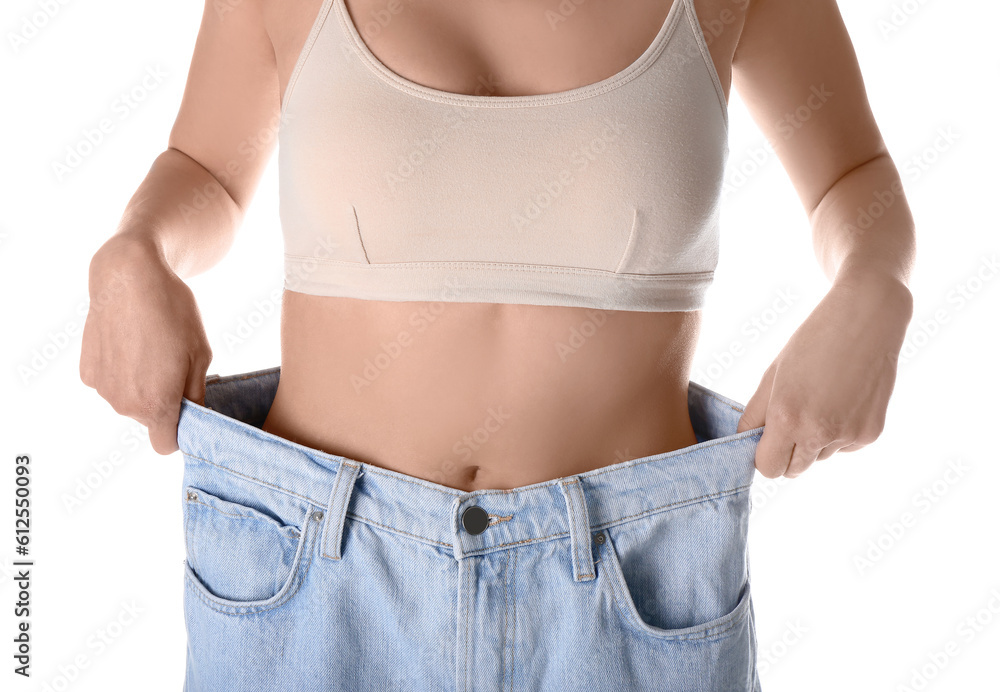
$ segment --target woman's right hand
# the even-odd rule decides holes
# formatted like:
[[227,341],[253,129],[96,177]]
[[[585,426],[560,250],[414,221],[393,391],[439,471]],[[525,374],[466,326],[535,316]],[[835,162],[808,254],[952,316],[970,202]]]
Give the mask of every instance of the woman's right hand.
[[115,236],[102,246],[91,260],[89,274],[90,303],[82,337],[80,375],[82,382],[92,388],[120,414],[130,417],[147,427],[152,448],[161,455],[177,451],[177,430],[182,396],[202,405],[204,401],[206,373],[212,359],[212,353],[193,293],[164,260],[151,243]]

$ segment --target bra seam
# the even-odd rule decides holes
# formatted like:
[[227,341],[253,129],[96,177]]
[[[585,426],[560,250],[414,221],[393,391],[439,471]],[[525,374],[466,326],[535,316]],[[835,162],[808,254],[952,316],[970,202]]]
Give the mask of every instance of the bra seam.
[[615,271],[616,274],[620,273],[623,265],[628,257],[634,242],[634,238],[637,225],[637,209],[633,208],[633,222],[627,242]]
[[279,114],[279,123],[284,122],[290,102],[295,90],[299,76],[318,37],[333,5],[335,0],[324,0],[317,16],[314,21],[302,50],[297,60],[288,84],[287,83]]
[[451,267],[455,268],[468,267],[500,267],[508,270],[576,274],[603,274],[613,277],[618,276],[644,280],[709,278],[715,274],[714,270],[658,274],[646,274],[624,273],[603,269],[530,264],[481,261],[429,261],[378,263],[365,263],[302,255],[284,253],[285,258],[291,260],[301,260],[336,266],[350,266],[370,268],[401,269],[428,267]]
[[431,91],[440,93],[430,93],[418,88],[422,86],[393,73],[389,68],[370,55],[367,47],[356,33],[356,29],[347,14],[345,0],[326,0],[336,5],[336,10],[342,30],[353,47],[353,52],[371,73],[393,88],[415,97],[450,105],[477,108],[515,108],[565,104],[602,95],[620,87],[643,74],[657,62],[676,32],[682,13],[688,14],[688,0],[674,0],[661,28],[662,32],[647,49],[653,51],[644,62],[632,64],[617,74],[607,78],[610,82],[603,85],[604,80],[554,94],[489,97],[465,94],[445,96],[441,90],[425,87]]
[[722,110],[722,114],[725,130],[728,136],[729,128],[729,119],[728,106],[722,86],[710,52],[694,6],[694,0],[674,0],[684,2],[687,6],[689,11],[685,13],[706,68],[707,68]]
[[366,250],[361,232],[360,227],[357,216],[356,208],[352,203],[352,211],[355,223],[355,227],[357,232],[358,240],[361,247],[362,252],[365,258],[365,262],[370,265],[371,263]]

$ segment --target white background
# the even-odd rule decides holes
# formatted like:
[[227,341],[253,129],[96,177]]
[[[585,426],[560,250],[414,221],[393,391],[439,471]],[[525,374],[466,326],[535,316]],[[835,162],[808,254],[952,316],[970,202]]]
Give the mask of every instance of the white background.
[[[967,0],[840,0],[841,10],[854,41],[876,118],[902,176],[918,230],[918,263],[911,284],[916,306],[884,432],[874,446],[819,462],[797,480],[756,478],[751,526],[751,571],[764,692],[840,690],[1000,690],[1000,559],[997,548],[997,348],[1000,278],[979,271],[1000,251],[994,207],[998,158],[995,33],[1000,13],[996,3]],[[201,2],[65,2],[27,44],[14,49],[9,40],[42,6],[38,1],[6,0],[0,22],[5,37],[0,52],[0,276],[3,282],[2,415],[0,419],[0,555],[0,690],[180,690],[183,673],[181,455],[159,456],[149,447],[144,428],[119,415],[78,377],[81,329],[87,311],[87,261],[113,231],[130,196],[165,145],[177,111],[202,11]],[[734,189],[725,199],[721,261],[705,308],[696,379],[741,402],[748,400],[768,364],[829,286],[815,261],[807,222],[794,189],[734,90],[731,99],[730,180]],[[269,302],[282,271],[275,156],[232,250],[216,268],[192,280],[216,357],[208,372],[230,374],[279,364],[279,306]],[[20,452],[33,457],[33,677],[27,682],[12,674],[13,459]],[[59,178],[52,167],[105,116],[115,128],[73,171]],[[149,68],[159,68],[166,76],[125,119],[112,107],[119,95],[138,86]],[[256,310],[270,313],[243,343],[231,343],[238,326]],[[719,360],[735,340],[746,352],[730,361]],[[795,297],[780,314],[772,307],[783,290]],[[759,339],[743,328],[754,318],[767,325]],[[125,603],[142,609],[134,620],[122,616]],[[97,646],[102,629],[114,635],[106,647]],[[958,138],[947,144],[938,133],[950,130]],[[973,297],[958,301],[960,284]],[[71,506],[66,498],[90,493]],[[88,666],[73,672],[75,658]]]

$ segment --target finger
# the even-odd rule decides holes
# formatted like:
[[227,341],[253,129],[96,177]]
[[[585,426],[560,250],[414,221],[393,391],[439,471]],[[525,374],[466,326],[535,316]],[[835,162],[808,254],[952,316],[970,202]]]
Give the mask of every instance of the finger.
[[783,475],[788,478],[794,478],[800,475],[811,466],[817,458],[815,450],[810,450],[807,446],[799,444],[795,444],[789,464]]
[[206,389],[206,380],[207,364],[203,365],[195,360],[189,368],[184,388],[183,396],[191,401],[200,405],[204,405],[204,400]]
[[772,424],[766,426],[756,448],[755,455],[755,465],[758,471],[767,478],[776,478],[784,474],[792,459],[795,445],[786,428]]
[[[817,460],[825,459],[834,454],[846,440],[834,438],[831,432],[833,428],[831,423],[825,422],[822,426],[815,428],[813,432],[808,438],[799,441],[796,445],[796,450],[785,474],[786,477],[793,478],[801,474]],[[820,417],[820,421],[827,421],[827,417]]]
[[824,460],[828,458],[837,452],[842,450],[838,443],[831,443],[822,449],[818,455],[816,460]]
[[[157,426],[156,433],[157,443],[162,446],[156,450],[163,454],[169,454],[179,449],[178,438],[178,431],[180,412],[183,402],[178,400],[176,407],[165,413],[161,425]],[[203,365],[191,360],[181,396],[200,405],[204,405],[206,387],[205,376],[207,365]],[[151,427],[150,434],[152,442],[154,432]]]
[[81,356],[79,366],[79,376],[82,383],[86,386],[92,388],[96,388],[96,375],[98,363],[94,356],[98,349],[97,335],[94,332],[93,322],[89,320],[85,322],[81,343]]
[[765,422],[765,416],[770,397],[776,364],[772,362],[762,377],[757,389],[744,408],[744,412],[739,421],[736,432],[739,433],[751,429],[763,426]]
[[180,412],[180,392],[176,390],[166,393],[156,401],[157,409],[143,412],[149,421],[147,425],[151,444],[157,453],[165,455],[178,450],[177,439],[177,428]]

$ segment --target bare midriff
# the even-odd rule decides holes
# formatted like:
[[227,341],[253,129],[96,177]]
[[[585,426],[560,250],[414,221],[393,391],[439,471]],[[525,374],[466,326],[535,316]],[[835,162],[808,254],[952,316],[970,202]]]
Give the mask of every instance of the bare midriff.
[[444,302],[385,302],[314,296],[285,290],[282,309],[282,369],[277,393],[263,429],[308,446],[463,490],[519,487],[695,444],[687,407],[687,380],[699,324],[700,312],[649,313],[546,306]]
[[[649,312],[495,303],[380,301],[310,295],[284,291],[281,330],[281,379],[263,430],[311,447],[461,490],[509,489],[579,473],[632,459],[676,450],[697,443],[687,409],[688,380],[700,325],[701,312]],[[373,53],[389,68],[412,81],[449,92],[479,94],[484,64],[498,95],[552,93],[599,81],[625,68],[646,50],[670,9],[670,2],[580,4],[571,21],[555,32],[529,0],[475,3],[424,0],[402,4],[403,12],[375,35],[360,33]],[[276,44],[282,93],[321,1],[309,0],[293,12],[266,1],[270,35],[286,37]],[[362,29],[368,16],[386,5],[378,0],[350,0],[347,4],[355,25]],[[614,41],[593,42],[610,25],[621,27]],[[727,54],[722,36],[711,46],[717,62]],[[723,8],[722,0],[695,0],[700,5]],[[729,72],[716,62],[728,94]],[[481,46],[481,54],[458,55],[470,47]]]

